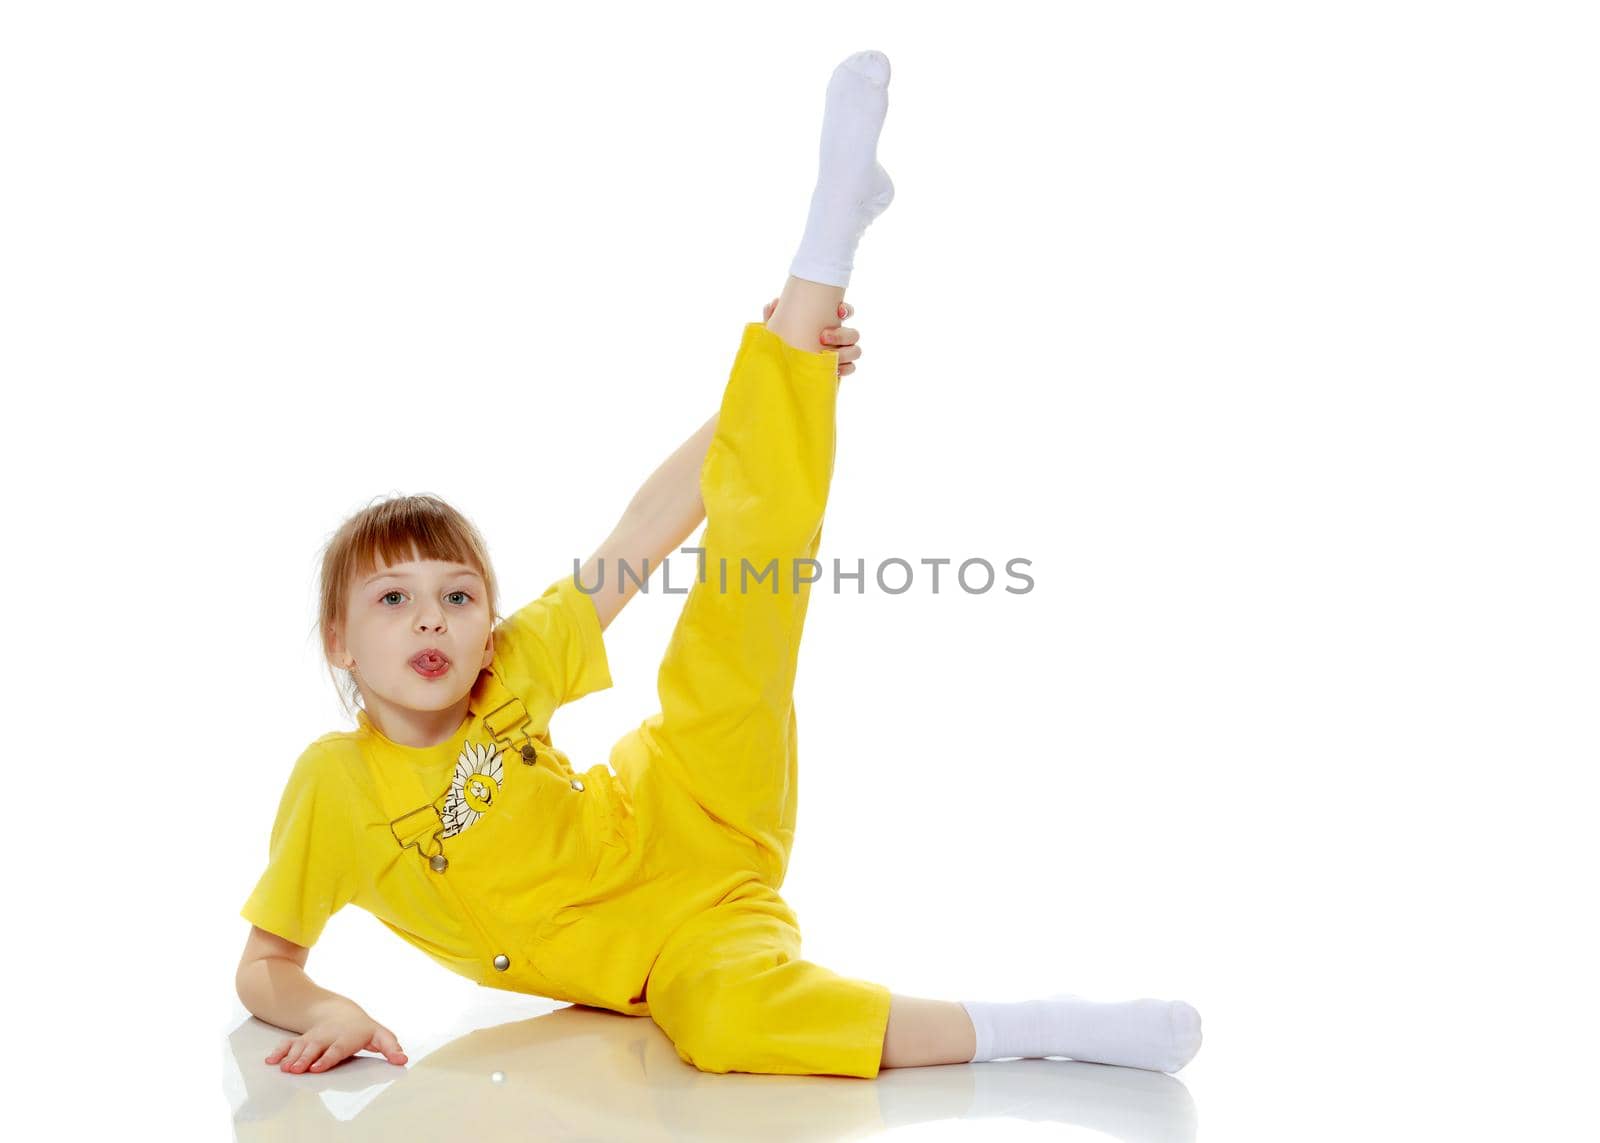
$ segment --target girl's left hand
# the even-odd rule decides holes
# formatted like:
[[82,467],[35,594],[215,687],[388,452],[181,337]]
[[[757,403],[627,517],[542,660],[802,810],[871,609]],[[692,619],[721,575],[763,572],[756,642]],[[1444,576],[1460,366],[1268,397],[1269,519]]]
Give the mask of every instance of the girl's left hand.
[[[829,347],[837,347],[839,365],[837,371],[839,376],[845,376],[855,371],[854,361],[862,354],[858,345],[859,331],[849,327],[833,326],[822,330],[821,341],[824,351]],[[841,320],[853,316],[854,308],[847,303],[840,303],[837,314]],[[764,308],[762,321],[769,321],[780,300],[775,298]]]

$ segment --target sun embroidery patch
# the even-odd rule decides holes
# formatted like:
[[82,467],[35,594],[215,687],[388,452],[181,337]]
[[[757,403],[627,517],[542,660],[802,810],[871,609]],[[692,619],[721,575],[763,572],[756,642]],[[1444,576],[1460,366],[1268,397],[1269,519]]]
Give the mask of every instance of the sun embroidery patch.
[[443,839],[460,834],[492,810],[499,797],[504,780],[501,750],[497,744],[480,745],[469,741],[464,743],[455,766],[450,787],[442,797],[442,807],[438,800],[405,814],[390,823],[394,836],[401,849],[416,847],[420,855],[435,863],[432,867],[441,872],[446,866],[442,844]]
[[451,786],[440,814],[444,828],[440,836],[446,838],[456,835],[472,825],[492,809],[503,782],[502,756],[495,744],[482,745],[466,742],[457,761]]

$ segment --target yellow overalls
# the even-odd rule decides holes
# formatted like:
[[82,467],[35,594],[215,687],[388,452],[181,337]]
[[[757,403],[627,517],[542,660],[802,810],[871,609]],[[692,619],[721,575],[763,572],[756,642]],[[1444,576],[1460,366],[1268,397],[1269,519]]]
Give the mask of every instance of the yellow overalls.
[[707,516],[701,563],[658,673],[659,711],[616,741],[605,764],[578,775],[548,737],[549,716],[560,705],[612,684],[593,602],[565,576],[497,629],[495,661],[478,679],[467,718],[454,739],[424,750],[391,743],[361,714],[359,731],[320,738],[298,761],[274,825],[271,864],[241,915],[295,942],[310,945],[334,911],[353,901],[436,961],[482,984],[654,1018],[686,1061],[703,1070],[876,1077],[891,999],[887,986],[845,977],[801,958],[798,919],[781,896],[796,820],[797,744],[792,694],[800,642],[833,467],[838,354],[796,350],[758,322],[746,325],[699,482]]

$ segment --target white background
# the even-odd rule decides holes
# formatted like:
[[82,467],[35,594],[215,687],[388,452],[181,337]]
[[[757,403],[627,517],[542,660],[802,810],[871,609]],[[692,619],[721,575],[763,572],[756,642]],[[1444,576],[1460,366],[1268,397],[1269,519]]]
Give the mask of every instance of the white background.
[[[380,494],[432,491],[461,508],[487,535],[509,612],[595,548],[642,479],[715,410],[742,330],[780,290],[807,212],[828,71],[853,50],[883,49],[895,68],[879,155],[898,197],[862,240],[850,293],[864,356],[844,385],[824,559],[1030,559],[1031,593],[912,590],[813,595],[797,695],[804,781],[789,896],[814,960],[909,995],[970,999],[1175,997],[1201,1009],[1207,1041],[1183,1080],[1207,1139],[1570,1135],[1595,1077],[1594,807],[1597,659],[1597,42],[1580,4],[631,5],[191,4],[11,5],[0,25],[0,366],[5,384],[11,818],[5,1060],[38,1068],[53,1101],[80,1075],[104,1092],[61,1113],[118,1120],[142,1101],[211,1138],[226,1130],[218,1052],[241,1018],[232,980],[279,790],[298,751],[344,721],[312,636],[318,550],[344,517]],[[360,1001],[416,1054],[459,1008],[502,998],[448,975],[354,908],[336,916],[308,966],[315,980]],[[638,597],[606,634],[616,686],[559,713],[554,738],[582,770],[655,706],[655,670],[683,597]]]

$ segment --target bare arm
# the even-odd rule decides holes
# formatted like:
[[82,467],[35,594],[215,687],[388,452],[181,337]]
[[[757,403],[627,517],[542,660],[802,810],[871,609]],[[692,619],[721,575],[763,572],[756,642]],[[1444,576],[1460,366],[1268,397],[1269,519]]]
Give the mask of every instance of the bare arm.
[[310,980],[304,969],[309,950],[252,925],[252,931],[236,973],[236,989],[242,1003],[254,1016],[278,1027],[301,1034],[311,1027],[324,1012],[344,1008],[359,1010],[359,1005],[342,995],[319,987]]
[[403,1067],[408,1059],[392,1030],[380,1024],[351,999],[315,985],[303,971],[310,950],[253,925],[236,976],[236,989],[241,1000],[253,1016],[297,1035],[283,1041],[263,1061],[291,1073],[321,1072],[364,1049],[381,1053],[390,1063]]
[[[647,563],[651,574],[669,554],[677,550],[706,518],[699,488],[699,477],[718,419],[715,414],[667,458],[640,487],[608,537],[587,560],[580,572],[580,583],[598,583],[603,568],[605,579],[602,589],[591,596],[603,630],[639,589],[631,579],[618,579],[618,560],[624,560],[642,577]],[[624,590],[616,590],[620,581]]]
[[293,962],[279,957],[266,957],[240,966],[236,979],[236,987],[242,1003],[257,1018],[288,1031],[303,1033],[315,1025],[322,1014],[337,1009],[359,1010],[359,1005],[338,993],[323,989],[313,983],[301,967]]

